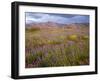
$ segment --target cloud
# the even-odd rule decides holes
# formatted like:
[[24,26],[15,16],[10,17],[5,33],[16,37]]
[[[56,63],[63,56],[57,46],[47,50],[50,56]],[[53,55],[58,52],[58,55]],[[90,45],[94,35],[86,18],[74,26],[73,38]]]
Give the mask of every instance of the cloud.
[[26,12],[26,23],[29,23],[27,24],[32,23],[38,23],[51,22],[63,24],[72,23],[80,23],[89,22],[89,16],[79,15],[63,14],[52,14],[48,13],[50,14],[46,13],[36,13]]
[[76,17],[72,17],[70,20],[74,23],[89,23],[89,16],[74,16]]

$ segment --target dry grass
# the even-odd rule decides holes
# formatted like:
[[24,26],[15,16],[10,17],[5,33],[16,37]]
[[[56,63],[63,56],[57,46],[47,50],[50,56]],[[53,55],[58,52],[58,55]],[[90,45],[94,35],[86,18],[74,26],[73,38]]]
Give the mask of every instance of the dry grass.
[[89,63],[89,37],[88,32],[84,31],[89,29],[87,28],[89,27],[85,27],[84,30],[81,28],[77,28],[76,30],[71,28],[70,31],[68,27],[68,30],[66,26],[66,28],[62,28],[58,27],[60,28],[55,27],[57,28],[52,28],[46,29],[48,28],[44,29],[46,28],[41,29],[37,28],[32,28],[32,31],[31,28],[29,29],[26,28],[25,46],[26,58],[25,60],[26,64],[26,68],[41,67],[48,67],[65,66],[69,66],[84,65],[88,65]]

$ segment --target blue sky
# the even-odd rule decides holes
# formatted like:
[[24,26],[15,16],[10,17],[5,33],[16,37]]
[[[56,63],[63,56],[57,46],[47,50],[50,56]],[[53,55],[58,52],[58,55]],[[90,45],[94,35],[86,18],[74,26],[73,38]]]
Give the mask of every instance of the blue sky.
[[60,14],[46,13],[38,13],[34,12],[36,13],[32,12],[27,12],[25,13],[26,17],[26,24],[35,23],[39,23],[52,22],[61,24],[65,24],[78,23],[89,23],[89,16],[88,15],[84,15],[72,14]]

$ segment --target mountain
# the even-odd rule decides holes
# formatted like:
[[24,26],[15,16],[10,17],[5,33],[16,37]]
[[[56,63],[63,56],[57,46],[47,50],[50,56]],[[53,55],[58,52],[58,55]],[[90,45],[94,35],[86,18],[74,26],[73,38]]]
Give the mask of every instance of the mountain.
[[56,27],[54,28],[59,27],[89,27],[89,23],[77,23],[67,24],[63,24],[51,22],[48,22],[44,23],[37,23],[27,24],[25,25],[27,29],[27,27],[32,27],[45,28],[53,28]]
[[29,27],[41,27],[39,28],[46,27],[50,27],[48,28],[55,27],[61,27],[66,26],[66,24],[62,24],[50,22],[45,22],[47,23],[37,23],[27,24],[24,26]]

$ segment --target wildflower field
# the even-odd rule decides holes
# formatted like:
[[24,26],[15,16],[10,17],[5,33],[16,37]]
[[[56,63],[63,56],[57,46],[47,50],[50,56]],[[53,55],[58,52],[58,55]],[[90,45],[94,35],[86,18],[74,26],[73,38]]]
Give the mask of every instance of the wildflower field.
[[62,27],[37,27],[33,26],[31,27],[26,27],[25,32],[25,67],[28,68],[45,67],[49,67],[72,66],[88,65],[89,63],[89,26],[87,25],[79,25],[73,24],[75,25],[71,25]]

